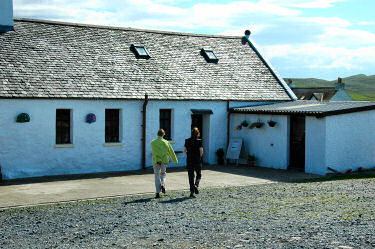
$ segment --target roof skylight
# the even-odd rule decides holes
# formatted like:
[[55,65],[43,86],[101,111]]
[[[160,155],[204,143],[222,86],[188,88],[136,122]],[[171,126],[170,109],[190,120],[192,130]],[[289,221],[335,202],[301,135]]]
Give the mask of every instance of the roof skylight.
[[211,50],[207,50],[202,48],[201,51],[201,55],[205,58],[207,62],[217,63],[219,59],[217,57],[213,51]]
[[136,56],[138,58],[142,58],[149,59],[150,57],[150,56],[147,50],[144,45],[136,44],[132,44],[130,48]]

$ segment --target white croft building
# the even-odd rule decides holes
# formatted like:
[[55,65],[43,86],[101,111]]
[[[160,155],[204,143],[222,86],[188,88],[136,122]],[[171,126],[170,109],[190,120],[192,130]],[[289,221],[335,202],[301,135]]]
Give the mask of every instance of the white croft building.
[[[235,124],[244,115],[253,115],[249,110],[240,111],[233,108],[295,101],[296,97],[287,85],[259,52],[252,41],[242,37],[203,35],[90,25],[26,19],[10,20],[3,14],[0,18],[0,89],[0,164],[3,179],[9,179],[55,175],[134,170],[151,166],[151,151],[149,145],[159,128],[164,128],[178,156],[180,166],[185,165],[185,158],[182,152],[185,138],[189,137],[192,125],[201,128],[205,152],[203,161],[209,164],[216,164],[215,151],[220,148],[226,148],[229,138],[239,136],[247,140],[249,153],[254,151],[264,166],[278,168],[287,168],[289,163],[289,152],[291,121],[288,114],[279,116],[279,126],[273,130],[263,130],[264,135],[248,133],[236,133]],[[320,121],[311,118],[319,139],[326,142],[324,149],[319,142],[311,145],[317,150],[312,159],[317,160],[332,143],[327,133],[331,129],[327,118],[323,126]],[[369,138],[368,133],[373,131],[374,104],[368,103],[368,111],[358,110],[363,120],[372,121],[363,140]],[[374,165],[374,138],[371,142],[366,140],[366,146],[372,150],[365,166]],[[325,174],[324,170],[314,161],[314,166],[305,167],[309,172]],[[278,139],[270,149],[262,145],[266,138]],[[350,125],[351,117],[343,122]],[[358,140],[357,145],[361,146],[362,142]]]
[[[340,171],[344,171],[348,169],[357,170],[361,168],[375,168],[375,102],[337,101],[328,102],[312,101],[303,101],[299,100],[272,104],[231,109],[232,116],[231,121],[232,136],[243,138],[246,151],[257,156],[258,164],[262,166],[280,169],[299,169],[306,172],[324,175],[329,172],[328,167]],[[245,119],[249,125],[255,122],[263,124],[260,128],[250,129],[246,128],[236,129]],[[273,126],[267,124],[270,120],[274,122]]]
[[[241,37],[214,36],[131,29],[24,19],[14,19],[14,30],[0,35],[0,72],[0,163],[4,179],[66,174],[133,170],[151,166],[150,144],[160,126],[167,131],[167,137],[177,152],[182,152],[185,138],[189,137],[192,124],[202,129],[205,153],[204,162],[211,164],[216,164],[215,151],[219,148],[226,148],[228,131],[228,108],[269,102],[293,100],[294,95],[285,83],[262,58],[251,42],[242,43]],[[17,118],[23,112],[31,118],[29,122],[16,122]],[[96,122],[86,123],[87,114],[95,114]],[[178,153],[179,165],[185,165],[184,153]]]

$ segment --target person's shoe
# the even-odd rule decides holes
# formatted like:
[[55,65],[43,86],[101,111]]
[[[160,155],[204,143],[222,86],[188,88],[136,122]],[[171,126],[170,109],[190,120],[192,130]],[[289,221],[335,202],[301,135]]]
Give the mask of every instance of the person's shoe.
[[199,191],[197,186],[194,186],[194,192],[195,194],[199,194]]
[[190,198],[194,198],[195,196],[194,197],[194,192],[191,192],[190,194]]
[[158,193],[157,192],[155,198],[160,198],[160,194]]
[[161,190],[164,195],[166,193],[165,186],[163,185],[161,185]]

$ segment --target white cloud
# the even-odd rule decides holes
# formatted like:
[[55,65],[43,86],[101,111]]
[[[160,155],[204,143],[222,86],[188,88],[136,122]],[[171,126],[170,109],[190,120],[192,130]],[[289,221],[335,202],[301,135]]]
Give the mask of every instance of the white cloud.
[[334,6],[333,3],[347,1],[345,0],[264,0],[264,2],[266,2],[282,6],[300,8],[329,8]]
[[370,65],[375,66],[375,61],[372,59],[375,58],[375,46],[350,49],[341,46],[335,47],[327,46],[322,43],[311,43],[293,47],[288,45],[270,46],[265,47],[265,53],[268,58],[275,61],[278,57],[286,62],[287,65],[293,64],[298,66],[299,70],[308,69],[322,70],[329,69],[333,69],[339,74],[340,70],[365,70]]
[[361,25],[375,25],[375,22],[371,22],[363,21],[358,23]]
[[351,22],[348,21],[337,17],[320,17],[302,18],[304,17],[301,18],[304,22],[308,22],[324,26],[328,26],[343,27],[347,27],[352,25]]
[[349,46],[349,45],[357,47],[361,45],[368,45],[375,44],[375,34],[367,31],[361,30],[356,30],[346,29],[338,27],[327,27],[324,34],[320,36],[320,39],[326,43],[339,46],[345,45]]

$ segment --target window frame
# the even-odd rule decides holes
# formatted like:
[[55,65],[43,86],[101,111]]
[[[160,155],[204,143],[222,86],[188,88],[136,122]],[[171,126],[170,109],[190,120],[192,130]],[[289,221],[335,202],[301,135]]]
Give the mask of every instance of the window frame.
[[[104,140],[106,144],[109,143],[121,143],[122,138],[121,133],[121,109],[117,108],[108,108],[106,109],[105,110],[105,123]],[[112,133],[113,134],[108,134],[108,133]]]
[[[58,145],[66,145],[73,144],[72,137],[73,134],[72,129],[72,109],[60,108],[56,110],[56,114],[55,123],[56,121],[55,130],[55,144]],[[58,113],[63,111],[69,113],[65,113],[65,116],[61,117],[61,114]],[[65,132],[65,136],[69,139],[63,138]],[[67,127],[64,127],[64,122]]]
[[[214,54],[213,50],[210,50],[202,48],[200,54],[204,57],[207,62],[212,63],[218,63],[219,60],[215,53]],[[211,54],[216,58],[212,58],[208,55]]]
[[[140,44],[132,44],[130,48],[130,49],[135,55],[137,59],[140,58],[148,59],[151,58],[150,54],[144,45]],[[146,56],[145,54],[140,54],[138,50],[138,49],[142,49],[146,52]]]
[[[172,109],[162,108],[164,109],[159,109],[159,127],[165,131],[165,135],[164,138],[169,141],[172,141],[172,128],[173,130],[172,124],[172,120],[173,116]],[[168,113],[166,118],[165,115],[162,115],[162,112],[167,113]],[[165,122],[167,123],[167,127],[165,127]]]

